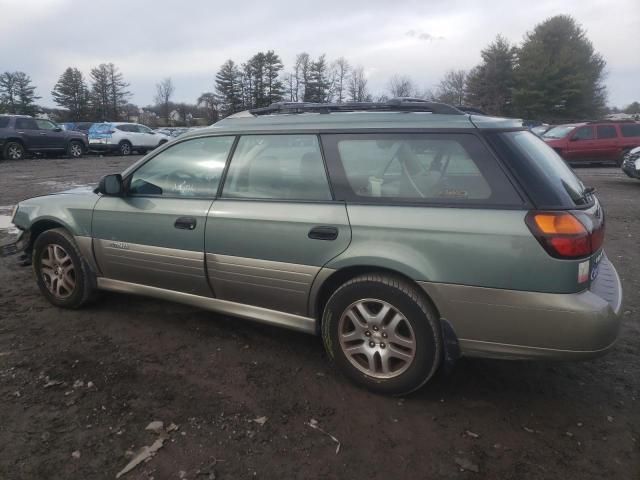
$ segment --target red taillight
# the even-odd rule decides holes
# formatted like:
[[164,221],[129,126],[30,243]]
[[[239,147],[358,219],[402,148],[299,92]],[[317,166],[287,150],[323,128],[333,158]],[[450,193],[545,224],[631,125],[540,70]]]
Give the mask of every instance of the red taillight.
[[529,212],[526,217],[527,225],[539,242],[552,257],[567,259],[574,259],[587,257],[600,249],[603,243],[604,235],[604,221],[593,222],[586,217],[581,221],[577,216],[567,212]]

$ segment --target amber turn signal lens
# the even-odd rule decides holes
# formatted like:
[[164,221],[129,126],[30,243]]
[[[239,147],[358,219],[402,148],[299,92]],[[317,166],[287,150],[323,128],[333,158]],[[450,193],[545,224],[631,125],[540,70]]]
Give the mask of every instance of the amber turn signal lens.
[[572,215],[567,213],[555,214],[541,214],[534,214],[534,220],[541,233],[548,235],[565,234],[574,235],[587,233],[587,231],[583,224],[576,218]]

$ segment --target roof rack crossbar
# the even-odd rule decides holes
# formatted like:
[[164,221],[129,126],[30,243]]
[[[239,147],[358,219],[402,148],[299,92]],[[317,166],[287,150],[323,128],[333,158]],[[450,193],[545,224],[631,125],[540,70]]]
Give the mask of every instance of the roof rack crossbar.
[[399,112],[428,112],[436,114],[449,114],[460,115],[464,113],[450,105],[413,98],[395,98],[385,102],[356,102],[332,103],[288,102],[280,102],[274,103],[266,107],[257,108],[249,110],[250,114],[257,115],[307,113],[355,112],[364,111]]

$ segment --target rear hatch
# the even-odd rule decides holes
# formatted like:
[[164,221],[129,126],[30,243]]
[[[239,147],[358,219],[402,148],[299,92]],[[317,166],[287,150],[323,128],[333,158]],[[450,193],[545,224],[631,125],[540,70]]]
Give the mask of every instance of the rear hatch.
[[509,169],[528,196],[534,208],[528,213],[526,221],[531,232],[551,257],[573,266],[577,266],[575,290],[579,291],[591,287],[598,277],[601,265],[606,259],[603,250],[605,223],[604,213],[593,189],[585,186],[561,157],[543,141],[528,131],[507,131],[505,132],[487,132],[486,138],[507,164]]

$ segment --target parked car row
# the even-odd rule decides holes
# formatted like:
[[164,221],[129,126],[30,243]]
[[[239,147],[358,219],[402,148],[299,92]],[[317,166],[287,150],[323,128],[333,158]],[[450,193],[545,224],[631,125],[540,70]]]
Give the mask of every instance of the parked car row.
[[22,115],[0,115],[0,153],[3,158],[9,160],[22,160],[26,155],[43,154],[63,154],[75,159],[90,151],[105,152],[114,152],[125,156],[135,152],[143,154],[171,140],[172,136],[157,132],[141,124],[124,122],[113,122],[97,123],[85,122],[67,123],[59,125],[49,120]]

